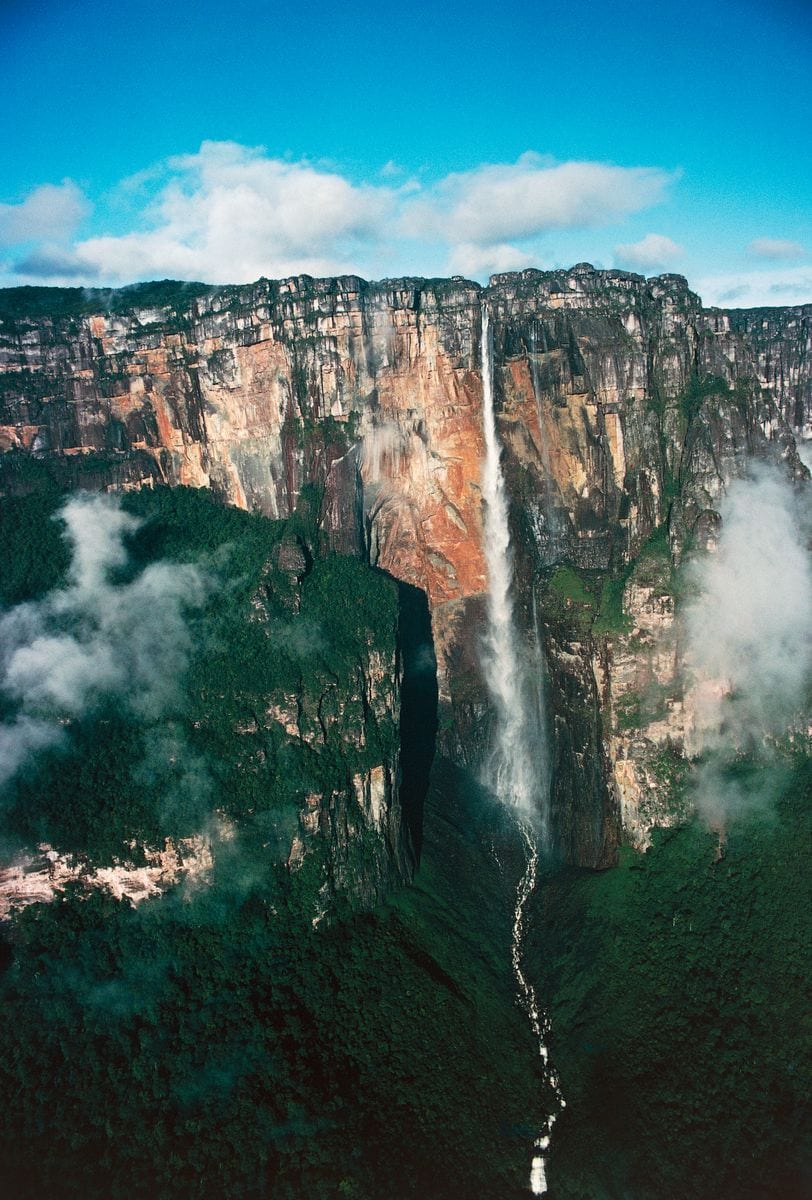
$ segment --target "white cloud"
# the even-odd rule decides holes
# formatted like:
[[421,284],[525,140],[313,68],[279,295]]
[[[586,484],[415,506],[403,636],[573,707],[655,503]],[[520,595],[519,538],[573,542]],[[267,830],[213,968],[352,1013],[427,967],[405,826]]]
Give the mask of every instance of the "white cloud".
[[657,269],[670,266],[684,255],[684,248],[665,235],[650,233],[635,243],[618,245],[615,249],[616,260],[620,266],[636,267],[642,270]]
[[179,687],[192,652],[192,640],[185,614],[203,605],[210,583],[195,565],[170,562],[152,563],[132,579],[116,582],[115,573],[128,563],[125,537],[139,527],[139,521],[122,511],[114,498],[79,494],[70,498],[61,512],[72,554],[68,583],[35,603],[22,604],[0,615],[0,690],[18,707],[13,720],[0,723],[0,787],[39,750],[64,738],[64,720],[90,712],[103,697],[113,697],[126,710],[153,721],[169,712],[180,698]]
[[748,247],[748,251],[755,256],[772,260],[788,260],[801,258],[805,256],[805,248],[797,241],[765,237],[753,240]]
[[108,279],[126,281],[139,277],[166,276],[220,282],[245,282],[263,275],[282,276],[300,272],[318,275],[356,271],[369,258],[368,249],[385,238],[387,219],[391,219],[396,190],[387,186],[354,185],[333,171],[268,158],[259,151],[230,143],[203,143],[199,153],[168,160],[172,176],[145,215],[153,228],[116,237],[96,237],[77,244],[76,255],[90,269]]
[[692,284],[706,305],[746,308],[751,307],[796,305],[812,303],[812,266],[709,275],[698,279]]
[[530,252],[506,243],[491,245],[478,245],[474,243],[463,243],[454,247],[448,259],[448,269],[450,274],[460,274],[472,279],[483,279],[495,273],[519,270],[536,265],[535,256]]
[[44,749],[59,745],[64,739],[63,730],[56,724],[19,714],[14,720],[0,725],[0,789],[33,757]]
[[530,151],[522,155],[515,164],[485,164],[469,172],[450,174],[427,197],[410,205],[403,217],[403,231],[417,236],[436,236],[450,241],[485,245],[534,236],[552,229],[587,227],[607,224],[661,201],[673,176],[656,167],[627,168],[592,162],[570,162],[555,164]]
[[66,504],[61,515],[66,527],[66,534],[72,548],[72,559],[70,567],[70,578],[80,596],[97,594],[111,572],[124,566],[128,557],[123,538],[136,532],[140,523],[138,519],[120,509],[117,503],[107,497],[81,495]]
[[[530,152],[512,164],[487,164],[426,185],[400,174],[396,163],[387,164],[373,182],[354,183],[330,166],[273,159],[260,150],[229,142],[204,142],[198,153],[172,158],[123,184],[131,211],[130,233],[94,236],[67,248],[48,244],[31,248],[16,266],[17,278],[71,283],[83,274],[90,281],[121,283],[166,276],[223,283],[306,273],[319,276],[354,272],[371,278],[403,271],[449,269],[481,277],[538,260],[538,251],[520,244],[551,229],[591,227],[616,221],[662,199],[673,176],[656,167],[623,167],[591,162],[554,163]],[[156,193],[150,203],[144,198],[149,189]],[[44,242],[60,240],[43,232]]]
[[[776,471],[764,468],[748,479],[733,481],[721,505],[722,527],[715,551],[696,561],[693,570],[699,593],[686,610],[687,658],[695,673],[718,681],[726,686],[713,693],[711,710],[705,713],[704,743],[722,737],[747,739],[748,733],[782,729],[804,697],[812,643],[812,566],[793,489]],[[728,720],[728,733],[723,732],[725,713],[730,718],[735,707],[736,720]]]
[[61,185],[46,184],[36,188],[19,204],[0,204],[0,243],[8,245],[18,245],[26,242],[43,240],[60,242],[70,238],[81,221],[90,210],[90,206],[81,189],[68,178]]

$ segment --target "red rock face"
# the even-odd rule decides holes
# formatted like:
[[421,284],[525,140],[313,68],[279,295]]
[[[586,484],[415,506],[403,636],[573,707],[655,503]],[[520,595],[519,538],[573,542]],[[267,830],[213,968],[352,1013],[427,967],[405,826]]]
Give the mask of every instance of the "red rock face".
[[[153,481],[213,488],[229,503],[284,518],[292,512],[306,484],[315,484],[321,493],[321,520],[332,544],[343,552],[367,553],[378,566],[427,591],[432,609],[481,593],[485,587],[479,482],[482,451],[478,293],[473,284],[367,286],[357,280],[299,281],[222,291],[184,308],[85,315],[65,328],[46,321],[33,322],[5,341],[1,365],[10,389],[6,423],[0,426],[0,448],[74,456],[78,470],[103,455],[102,476],[108,486],[136,486]],[[30,384],[33,375],[41,382],[35,402]]]
[[[401,285],[386,294],[346,279],[334,285],[295,280],[279,286],[273,303],[263,286],[213,296],[207,307],[196,303],[188,312],[136,310],[123,316],[90,315],[75,323],[70,332],[39,322],[6,351],[2,365],[11,389],[8,423],[0,426],[0,448],[82,455],[105,450],[114,466],[117,457],[139,454],[150,477],[173,484],[213,487],[231,504],[259,508],[273,518],[288,516],[308,481],[324,486],[324,522],[339,541],[352,541],[346,526],[355,506],[354,488],[359,484],[375,560],[386,570],[427,590],[434,605],[473,594],[484,588],[479,487],[481,449],[481,386],[477,370],[476,291],[470,284],[444,298],[443,313],[437,295]],[[31,404],[30,375],[42,380],[41,399]]]
[[[119,293],[110,312],[78,293],[76,314],[55,318],[19,314],[0,323],[0,483],[6,488],[29,486],[13,465],[33,455],[69,486],[128,488],[162,482],[212,488],[227,502],[284,519],[304,497],[334,549],[363,555],[393,575],[426,591],[431,605],[442,699],[455,706],[457,751],[468,762],[487,738],[477,651],[485,588],[480,480],[483,451],[479,311],[484,296],[493,314],[496,407],[512,504],[519,619],[528,628],[534,582],[556,561],[598,571],[631,556],[669,511],[675,553],[746,455],[773,447],[801,473],[789,427],[812,429],[810,308],[744,313],[707,312],[676,276],[653,280],[581,266],[570,271],[498,276],[486,291],[462,280],[365,283],[359,279],[267,281],[188,296],[181,285],[170,285],[161,307],[136,307]],[[700,437],[687,438],[685,397],[693,379],[719,378],[720,396],[703,399]],[[595,863],[597,852],[575,850],[570,858]],[[749,379],[733,404],[727,387]]]
[[[422,352],[404,370],[381,373],[377,391],[379,406],[372,419],[365,413],[362,423],[361,472],[376,562],[395,576],[427,590],[432,607],[481,592],[485,586],[485,569],[482,555],[480,477],[483,448],[481,418],[481,382],[472,365],[458,366],[438,342],[436,327],[421,331]],[[417,342],[417,319],[413,328],[400,331],[409,346]]]

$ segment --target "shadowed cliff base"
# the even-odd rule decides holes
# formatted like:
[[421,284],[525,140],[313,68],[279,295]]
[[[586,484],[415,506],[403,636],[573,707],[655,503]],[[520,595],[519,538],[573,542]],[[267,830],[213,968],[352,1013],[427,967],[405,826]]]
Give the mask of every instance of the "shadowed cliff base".
[[[134,911],[102,891],[69,886],[64,903],[32,904],[15,923],[2,990],[10,1038],[0,1069],[5,1177],[17,1195],[33,1200],[48,1191],[94,1197],[255,1196],[299,1200],[301,1194],[458,1200],[460,1193],[499,1199],[526,1194],[529,1145],[549,1107],[532,1036],[514,1001],[508,949],[521,847],[511,820],[468,773],[438,757],[433,764],[421,863],[413,885],[390,891],[413,867],[407,849],[365,840],[360,814],[372,816],[386,789],[348,785],[329,846],[355,904],[388,898],[369,915],[351,915],[337,890],[332,925],[323,916],[324,861],[313,843],[298,871],[280,862],[281,888],[267,870],[285,832],[313,838],[312,806],[299,813],[303,793],[335,791],[336,771],[359,775],[400,744],[393,722],[398,607],[415,623],[408,646],[428,645],[424,600],[356,561],[309,557],[299,539],[319,539],[304,515],[279,526],[183,488],[139,492],[123,502],[127,513],[156,517],[131,539],[134,562],[109,585],[126,587],[151,562],[234,545],[212,563],[236,568],[236,602],[223,607],[235,645],[205,644],[198,679],[206,702],[189,724],[197,751],[211,753],[230,805],[251,831],[204,890],[178,888]],[[553,1022],[551,1050],[569,1104],[553,1143],[549,1175],[556,1200],[670,1200],[744,1197],[801,1200],[805,1179],[808,1031],[800,1000],[808,968],[808,762],[799,751],[774,821],[759,818],[729,832],[727,847],[695,825],[657,836],[646,856],[623,850],[620,870],[597,874],[565,870],[546,879],[530,930],[537,942],[526,963]],[[52,511],[65,499],[44,491],[0,508],[7,554],[0,575],[7,604],[42,600],[70,566]],[[48,817],[64,831],[73,803],[97,843],[114,832],[110,820],[87,819],[93,793],[81,772],[90,760],[112,777],[109,812],[125,824],[147,797],[128,777],[138,741],[104,741],[87,731]],[[563,656],[614,615],[603,602],[604,578],[571,570],[551,576],[549,625],[561,632]],[[269,730],[257,718],[268,706],[245,686],[259,666],[268,671],[266,630],[286,659],[296,703],[277,696]],[[659,543],[637,563],[628,585],[672,586]],[[273,822],[255,819],[270,802],[290,805],[293,822],[272,845]],[[421,734],[419,692],[414,713],[417,779],[425,781],[430,740]],[[43,788],[29,786],[25,800],[42,802]],[[336,705],[335,679],[351,684]],[[367,668],[354,674],[362,646]]]
[[432,638],[431,617],[425,592],[401,582],[398,586],[399,613],[398,636],[403,668],[401,689],[400,732],[400,796],[404,823],[418,864],[422,852],[424,807],[435,750],[438,722],[438,692],[435,655]]

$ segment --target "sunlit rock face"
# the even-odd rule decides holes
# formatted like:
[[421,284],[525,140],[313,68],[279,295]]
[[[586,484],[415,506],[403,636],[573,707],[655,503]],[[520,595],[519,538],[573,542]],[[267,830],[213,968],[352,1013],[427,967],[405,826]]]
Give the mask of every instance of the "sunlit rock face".
[[736,313],[705,309],[680,276],[665,276],[650,280],[620,272],[597,272],[584,265],[565,272],[494,276],[490,292],[496,316],[495,351],[502,361],[503,435],[509,451],[534,479],[527,490],[526,518],[532,536],[548,556],[562,556],[587,568],[606,566],[618,549],[632,555],[678,499],[680,539],[692,534],[705,506],[712,507],[725,483],[741,472],[746,456],[774,450],[794,458],[794,431],[799,434],[812,413],[812,382],[807,364],[812,345],[812,306]]
[[213,865],[212,841],[233,836],[233,832],[224,824],[216,831],[176,841],[166,838],[163,850],[132,845],[143,861],[139,864],[123,859],[106,866],[94,866],[80,856],[58,852],[45,842],[37,847],[37,853],[20,853],[6,866],[0,867],[0,922],[20,909],[35,903],[49,903],[63,894],[69,885],[78,884],[87,890],[103,889],[118,899],[136,905],[182,882],[190,889],[207,886]]
[[[650,279],[580,266],[569,271],[497,276],[487,291],[493,314],[496,396],[511,506],[519,612],[529,642],[540,636],[545,648],[553,778],[553,816],[560,854],[571,861],[598,866],[611,861],[622,838],[644,847],[654,826],[672,823],[685,815],[680,796],[692,698],[686,695],[669,565],[713,542],[720,500],[731,480],[745,473],[754,458],[775,460],[791,480],[806,477],[794,444],[810,413],[809,348],[812,307],[747,313],[706,312],[681,277]],[[569,597],[550,603],[557,570],[572,569],[593,588],[594,610]],[[645,572],[633,567],[656,530],[666,528],[665,560],[646,558]],[[605,613],[597,600],[609,578],[616,580],[618,613]]]
[[[624,827],[638,845],[657,816],[638,747],[612,724],[619,697],[639,682],[634,638],[622,643],[539,615],[549,572],[562,562],[586,572],[616,572],[633,559],[654,530],[667,521],[673,558],[712,535],[720,493],[752,456],[773,456],[801,478],[793,434],[812,429],[812,307],[741,311],[706,310],[678,275],[653,279],[581,265],[566,271],[498,275],[485,290],[468,281],[405,279],[369,284],[359,279],[262,281],[250,286],[192,290],[168,284],[165,301],[146,309],[118,294],[57,292],[50,317],[46,292],[39,290],[35,317],[21,289],[0,328],[0,445],[5,489],[33,487],[26,465],[33,456],[69,485],[127,489],[157,482],[209,487],[229,503],[285,518],[301,500],[316,506],[326,541],[339,551],[357,554],[428,593],[438,660],[444,749],[470,765],[480,761],[489,733],[488,708],[478,664],[486,584],[482,542],[482,383],[479,342],[482,299],[493,315],[495,409],[511,506],[518,622],[529,644],[541,638],[548,662],[557,849],[567,860],[595,866],[611,862]],[[651,622],[669,623],[640,589],[628,596],[629,616],[645,632]],[[371,812],[379,784],[358,785]]]

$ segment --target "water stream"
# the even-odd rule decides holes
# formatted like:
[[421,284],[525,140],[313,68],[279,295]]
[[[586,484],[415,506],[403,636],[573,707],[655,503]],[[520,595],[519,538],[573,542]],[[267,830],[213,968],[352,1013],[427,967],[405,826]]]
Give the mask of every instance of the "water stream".
[[530,1177],[530,1192],[540,1197],[547,1193],[546,1173],[552,1128],[559,1110],[564,1107],[558,1078],[548,1059],[549,1019],[539,1007],[534,988],[524,973],[525,910],[538,880],[539,842],[548,838],[547,801],[547,774],[543,702],[538,669],[530,671],[518,637],[511,592],[513,569],[508,516],[508,504],[494,413],[492,339],[488,307],[483,303],[481,342],[485,452],[482,480],[484,501],[484,545],[488,577],[487,612],[488,622],[483,655],[483,669],[495,710],[495,735],[489,766],[489,783],[501,802],[513,812],[524,843],[526,866],[516,892],[511,950],[512,965],[520,1002],[529,1017],[547,1078],[558,1103],[535,1140]]
[[530,1189],[534,1196],[544,1196],[547,1191],[546,1170],[553,1126],[560,1110],[566,1107],[557,1073],[550,1061],[547,1041],[550,1031],[549,1017],[539,1006],[535,990],[526,977],[523,966],[523,952],[525,929],[525,908],[536,886],[539,859],[537,843],[531,827],[520,821],[519,826],[526,846],[526,867],[517,889],[511,948],[513,970],[521,1002],[527,1014],[537,1042],[547,1081],[555,1094],[557,1106],[548,1116],[534,1143],[534,1153],[531,1164]]

